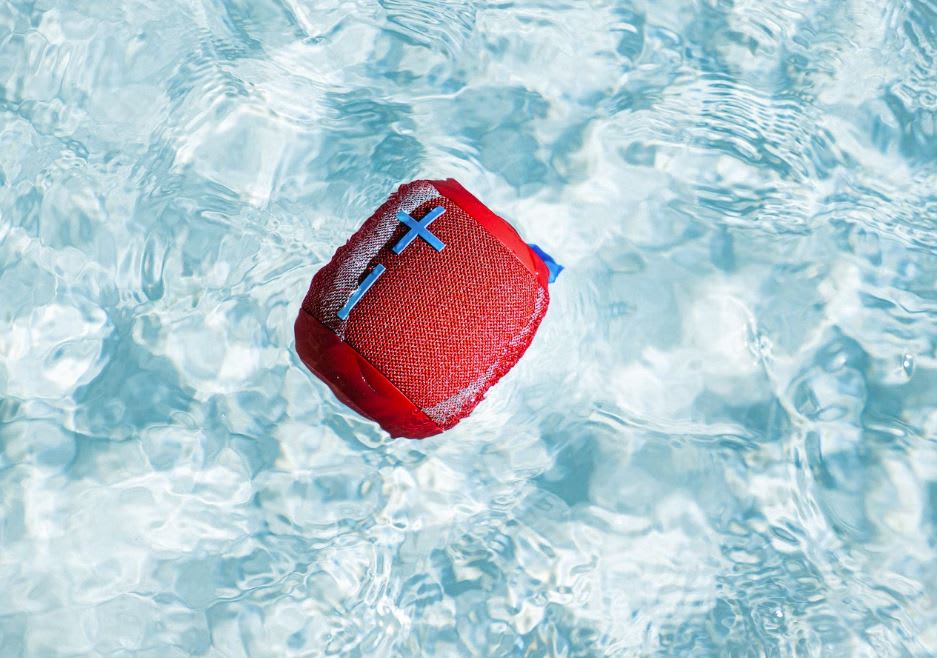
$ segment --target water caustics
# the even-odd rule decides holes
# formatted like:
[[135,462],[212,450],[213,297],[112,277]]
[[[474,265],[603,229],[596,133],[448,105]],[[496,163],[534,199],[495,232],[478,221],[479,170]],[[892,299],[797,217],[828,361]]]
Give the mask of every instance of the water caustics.
[[[934,0],[575,2],[209,0],[13,2],[0,10],[0,656],[709,656],[929,656],[937,653],[937,6]],[[427,442],[393,441],[338,403],[299,363],[291,326],[311,276],[381,200],[403,180],[458,177],[567,268],[550,292],[552,309],[526,357],[458,428]]]

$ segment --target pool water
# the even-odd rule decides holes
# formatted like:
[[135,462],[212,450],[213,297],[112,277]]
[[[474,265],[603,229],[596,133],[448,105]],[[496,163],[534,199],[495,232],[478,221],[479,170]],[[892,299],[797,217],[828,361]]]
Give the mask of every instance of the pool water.
[[[931,656],[937,652],[937,4],[934,0],[685,0],[649,1],[299,0],[5,0],[0,15],[0,657],[560,656]],[[551,291],[553,304],[530,351],[467,421],[440,437],[420,442],[391,439],[337,402],[294,354],[293,322],[312,274],[399,182],[454,176],[567,267]]]

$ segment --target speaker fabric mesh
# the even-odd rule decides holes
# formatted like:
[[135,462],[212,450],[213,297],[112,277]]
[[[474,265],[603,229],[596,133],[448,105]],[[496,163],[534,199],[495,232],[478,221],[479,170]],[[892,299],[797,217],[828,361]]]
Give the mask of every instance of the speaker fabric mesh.
[[[530,344],[549,304],[546,266],[505,221],[495,215],[452,179],[445,181],[418,181],[402,186],[362,226],[315,276],[303,303],[297,328],[297,347],[304,362],[346,402],[396,436],[430,435],[451,427],[473,410],[488,389],[516,363]],[[402,395],[388,410],[383,403],[364,409],[361,386],[351,386],[351,379],[361,376],[362,361]],[[391,249],[411,229],[396,217],[400,211],[419,221],[439,206],[445,210],[428,228],[445,246],[438,252],[427,240],[417,237],[397,255]],[[342,321],[338,312],[378,265],[385,269]],[[311,319],[336,338],[329,340],[330,359],[323,359],[310,335],[320,336],[319,328],[309,331]],[[353,372],[343,372],[335,351],[344,349],[353,352]],[[369,382],[379,376],[368,370]],[[408,427],[400,426],[404,416]]]

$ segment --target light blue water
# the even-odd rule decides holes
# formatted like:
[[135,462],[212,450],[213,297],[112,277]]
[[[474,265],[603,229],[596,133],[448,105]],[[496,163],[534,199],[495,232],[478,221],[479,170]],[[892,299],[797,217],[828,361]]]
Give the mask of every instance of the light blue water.
[[[935,0],[537,2],[224,0],[2,0],[0,15],[0,657],[355,656],[927,656],[937,653],[937,10]],[[397,184],[413,178],[455,176],[566,265],[541,331],[525,359],[456,430],[426,442],[392,441],[344,408],[297,362],[291,326],[312,273]]]

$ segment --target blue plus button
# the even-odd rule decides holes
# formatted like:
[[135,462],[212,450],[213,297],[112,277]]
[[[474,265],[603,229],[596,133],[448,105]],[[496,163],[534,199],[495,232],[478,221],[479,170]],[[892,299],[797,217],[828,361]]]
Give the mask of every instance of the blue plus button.
[[436,206],[421,220],[417,220],[403,211],[398,211],[396,215],[397,220],[411,229],[392,247],[393,253],[400,255],[418,236],[424,240],[439,253],[446,245],[428,229],[429,225],[444,213],[446,209],[441,206]]

